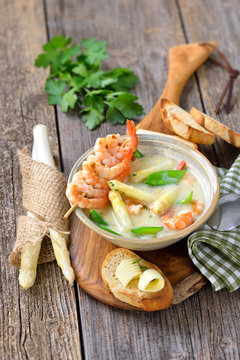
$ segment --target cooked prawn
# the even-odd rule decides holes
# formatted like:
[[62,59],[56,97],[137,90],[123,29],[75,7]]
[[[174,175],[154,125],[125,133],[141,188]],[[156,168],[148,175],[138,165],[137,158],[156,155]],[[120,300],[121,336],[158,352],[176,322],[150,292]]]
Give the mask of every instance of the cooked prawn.
[[122,143],[123,143],[123,139],[121,139],[119,134],[111,134],[113,135],[109,135],[105,138],[98,138],[94,147],[94,150],[96,158],[103,164],[109,166],[113,166],[120,162],[123,157],[123,155],[121,151],[120,151]]
[[122,161],[130,150],[134,152],[137,148],[138,142],[138,138],[136,134],[136,130],[135,125],[133,121],[127,120],[127,137],[125,141],[121,138],[119,134],[115,134],[109,135],[104,138],[97,138],[94,148],[95,157],[104,165],[106,165],[109,167],[114,166]]
[[110,180],[114,179],[117,177],[127,169],[128,167],[132,158],[133,152],[132,148],[131,150],[129,150],[124,159],[119,163],[111,167],[105,166],[103,164],[96,162],[95,165],[95,169],[97,174],[102,178]]
[[77,179],[73,177],[73,179],[72,183],[76,184],[78,187],[79,191],[86,193],[89,198],[99,198],[103,197],[108,194],[108,189],[96,188],[96,184],[95,183],[95,187],[86,183],[86,182],[83,178]]
[[132,215],[138,215],[143,208],[143,205],[136,202],[133,202],[135,201],[129,198],[125,198],[127,199],[124,199],[124,202],[127,208],[128,212]]
[[139,215],[140,211],[143,209],[143,205],[141,204],[136,205],[134,204],[128,204],[126,205],[128,212],[132,215]]
[[195,200],[192,208],[193,213],[198,214],[196,215],[200,215],[203,211],[205,206],[204,203],[200,202],[199,200]]
[[127,120],[127,136],[126,141],[125,141],[123,146],[122,147],[123,150],[128,151],[131,149],[135,152],[137,148],[138,144],[138,138],[136,134],[136,128],[134,122],[131,120]]
[[90,185],[97,189],[101,189],[105,190],[108,189],[108,181],[105,179],[100,178],[94,171],[81,170],[74,174],[72,181],[73,182],[77,183],[79,181],[84,180],[88,186],[89,185]]
[[76,204],[82,208],[101,208],[105,206],[108,200],[108,191],[109,193],[108,181],[114,179],[122,181],[127,177],[130,171],[130,164],[133,153],[137,147],[138,140],[134,123],[135,122],[127,120],[127,139],[126,144],[122,145],[124,141],[119,134],[115,135],[109,135],[105,138],[101,138],[97,139],[94,149],[94,154],[88,156],[87,160],[83,162],[81,170],[76,173],[73,177],[72,183],[68,184],[66,194],[71,203]]
[[195,179],[191,174],[187,173],[184,175],[183,182],[187,184],[187,185],[191,185],[194,181]]
[[122,173],[118,175],[115,179],[116,180],[123,182],[128,175],[129,175],[130,171],[130,165],[128,165],[122,172]]
[[72,204],[78,203],[76,204],[81,208],[88,208],[92,209],[94,208],[96,209],[104,207],[107,204],[108,200],[108,195],[103,196],[105,197],[97,198],[88,198],[87,195],[80,190],[77,184],[73,183],[69,183],[66,192],[67,197]]
[[192,224],[194,221],[193,217],[192,212],[188,211],[190,212],[183,213],[175,217],[174,217],[167,215],[163,216],[161,219],[162,223],[169,229],[174,230],[179,230],[184,229]]
[[177,165],[176,170],[183,170],[186,166],[186,162],[187,161],[183,160]]

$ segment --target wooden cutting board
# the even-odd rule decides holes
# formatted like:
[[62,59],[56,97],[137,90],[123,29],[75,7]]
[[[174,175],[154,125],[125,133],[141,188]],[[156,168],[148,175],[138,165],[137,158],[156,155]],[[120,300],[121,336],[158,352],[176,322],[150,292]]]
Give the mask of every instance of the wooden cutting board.
[[[117,247],[112,244],[85,226],[74,213],[71,224],[71,240],[70,251],[72,263],[78,284],[89,294],[95,298],[105,303],[122,309],[139,310],[139,309],[118,300],[106,289],[101,277],[101,267],[106,255]],[[182,89],[190,77],[196,70],[209,56],[217,45],[214,42],[206,44],[195,44],[181,45],[170,49],[168,56],[168,77],[166,85],[160,98],[153,108],[141,122],[141,129],[156,131],[169,134],[170,133],[162,121],[159,107],[161,98],[167,98],[179,105]],[[203,287],[206,281],[193,265],[187,253],[187,249],[186,238],[177,243],[164,249],[146,252],[137,252],[141,257],[157,265],[166,275],[172,284],[174,291],[173,305],[179,303],[193,294]]]

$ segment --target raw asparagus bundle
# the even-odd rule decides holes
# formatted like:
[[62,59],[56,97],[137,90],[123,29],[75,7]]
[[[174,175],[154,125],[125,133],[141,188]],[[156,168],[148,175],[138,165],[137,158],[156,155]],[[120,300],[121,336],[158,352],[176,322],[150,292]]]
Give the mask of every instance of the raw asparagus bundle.
[[[41,242],[36,240],[36,243],[31,242],[27,242],[24,246],[21,253],[21,264],[19,276],[19,284],[25,289],[30,288],[35,282],[38,259],[41,248]],[[40,124],[34,127],[33,132],[34,139],[32,155],[32,159],[55,168],[55,163],[53,158],[48,134],[48,130],[46,126]],[[72,285],[74,280],[74,273],[71,266],[69,253],[67,247],[66,241],[63,235],[50,227],[49,229],[50,237],[57,262],[66,278]],[[38,217],[30,212],[28,210],[27,215],[30,217]],[[37,232],[34,236],[38,237]]]

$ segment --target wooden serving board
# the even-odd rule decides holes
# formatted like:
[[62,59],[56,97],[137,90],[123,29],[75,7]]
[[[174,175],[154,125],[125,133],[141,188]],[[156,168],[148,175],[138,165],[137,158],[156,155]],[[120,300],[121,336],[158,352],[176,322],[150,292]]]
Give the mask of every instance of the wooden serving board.
[[[71,240],[70,251],[72,263],[78,284],[89,294],[95,298],[105,303],[123,309],[140,310],[137,308],[122,302],[115,298],[106,288],[101,277],[101,267],[106,255],[117,247],[112,244],[88,228],[78,219],[76,215],[73,215],[71,226]],[[181,92],[188,79],[196,70],[208,57],[214,49],[215,43],[209,45],[193,44],[177,46],[169,50],[168,75],[168,79],[163,92],[160,98],[148,115],[141,122],[141,129],[170,133],[162,121],[160,111],[160,99],[165,97],[179,105]],[[179,303],[193,294],[203,287],[206,282],[205,278],[199,273],[192,263],[188,255],[187,249],[186,238],[177,243],[164,249],[152,251],[136,252],[143,258],[157,265],[166,275],[172,284],[174,291],[173,305]]]

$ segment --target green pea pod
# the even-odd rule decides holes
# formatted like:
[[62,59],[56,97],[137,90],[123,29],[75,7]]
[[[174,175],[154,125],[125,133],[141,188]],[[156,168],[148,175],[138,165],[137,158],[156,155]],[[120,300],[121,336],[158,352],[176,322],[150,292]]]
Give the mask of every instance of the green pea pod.
[[108,224],[102,217],[98,212],[92,209],[91,208],[89,215],[89,219],[96,223],[96,224],[101,225],[108,225]]
[[161,227],[139,227],[134,229],[130,229],[132,230],[130,231],[136,235],[154,234],[156,234],[163,229],[163,226],[159,226]]
[[160,171],[150,174],[145,181],[145,183],[151,186],[160,186],[170,184],[175,184],[179,182],[186,172],[186,170],[169,170],[165,171]]
[[134,153],[134,157],[137,158],[141,158],[145,156],[137,149]]
[[100,225],[97,225],[104,230],[116,235],[121,236],[121,235],[114,231],[104,226]]
[[186,204],[191,202],[192,200],[193,195],[193,191],[190,192],[190,193],[185,199],[181,200],[178,201],[177,204]]

